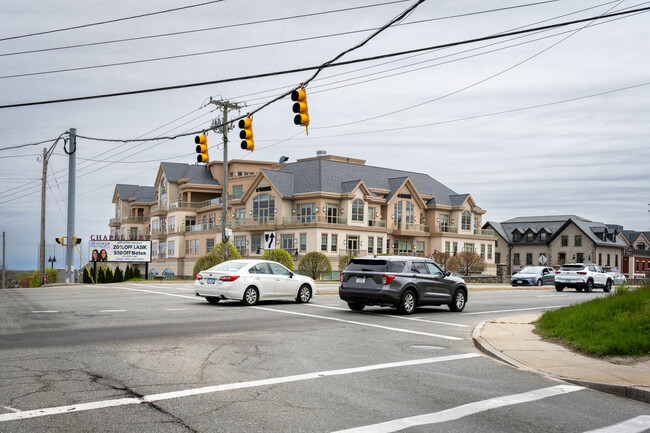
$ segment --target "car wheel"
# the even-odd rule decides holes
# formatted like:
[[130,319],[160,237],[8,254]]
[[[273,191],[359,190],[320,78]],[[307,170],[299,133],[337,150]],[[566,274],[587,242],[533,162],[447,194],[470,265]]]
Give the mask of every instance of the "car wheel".
[[209,297],[209,296],[204,299],[208,300],[206,301],[212,304],[217,304],[220,300],[220,298],[216,297]]
[[308,303],[312,296],[312,291],[309,285],[305,284],[299,288],[298,294],[295,300],[299,303]]
[[417,302],[416,296],[412,290],[406,290],[403,294],[397,306],[398,311],[402,314],[411,314],[415,309]]
[[611,291],[612,283],[612,281],[608,279],[603,289],[605,293],[606,292],[607,293]]
[[585,291],[589,293],[593,292],[593,280],[588,280],[587,283],[586,288],[585,286]]
[[460,289],[455,292],[453,296],[452,301],[448,306],[451,311],[456,312],[460,312],[464,309],[466,302],[466,296],[463,290]]
[[555,288],[557,292],[562,292],[564,290],[564,286],[557,284],[555,284]]
[[538,280],[536,285],[538,286],[542,286],[543,284],[543,283],[542,279],[540,279]]
[[576,291],[578,292],[582,292],[583,288],[581,287],[576,287]]
[[259,296],[258,292],[256,288],[252,286],[250,286],[245,290],[244,295],[242,301],[245,305],[254,305],[258,302]]
[[356,303],[352,302],[348,302],[348,306],[351,310],[356,311],[362,311],[365,307],[365,305],[363,304]]

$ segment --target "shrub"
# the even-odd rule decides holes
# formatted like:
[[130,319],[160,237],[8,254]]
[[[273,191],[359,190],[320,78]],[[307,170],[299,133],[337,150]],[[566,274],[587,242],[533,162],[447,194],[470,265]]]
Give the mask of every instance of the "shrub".
[[[209,254],[198,259],[193,269],[193,277],[195,278],[198,273],[223,262],[223,243],[218,243]],[[232,260],[237,260],[242,258],[238,251],[232,243],[228,242],[227,245],[227,261]]]
[[39,276],[39,271],[35,271],[31,274],[33,275],[30,277],[29,287],[33,287],[32,288],[41,286],[40,285]]
[[485,260],[476,253],[474,252],[464,251],[453,256],[449,261],[447,267],[451,271],[463,275],[478,274],[485,270],[487,266]]
[[128,265],[127,264],[124,276],[124,281],[127,281],[133,278],[133,272],[132,268]]
[[315,280],[320,278],[324,275],[329,275],[332,271],[332,267],[329,259],[323,254],[319,252],[310,252],[301,259],[298,266],[298,271],[302,274],[306,275]]
[[141,272],[139,268],[135,268],[135,270],[133,272],[133,278],[136,279],[140,279],[141,281],[142,277]]
[[343,272],[348,265],[351,260],[357,256],[353,254],[343,255],[339,260],[338,267],[339,272]]
[[104,267],[105,279],[105,283],[110,283],[114,282],[114,276],[112,271],[110,267],[106,267],[105,269]]
[[274,261],[279,263],[283,265],[292,271],[294,271],[294,267],[292,258],[290,254],[286,250],[282,249],[275,249],[271,250],[266,250],[260,259]]
[[124,276],[121,269],[120,269],[118,265],[115,269],[113,276],[113,281],[116,282],[123,282],[124,280]]
[[443,269],[444,270],[446,270],[452,257],[449,253],[443,252],[434,252],[433,257],[435,262],[439,264]]
[[21,288],[25,288],[30,287],[31,277],[27,276],[29,277],[25,277],[19,280],[18,287]]
[[85,284],[91,283],[90,275],[87,267],[84,267],[82,279],[82,282]]
[[90,275],[92,279],[92,281],[95,285],[97,282],[97,274],[95,269],[93,266],[90,271]]
[[45,275],[47,278],[47,283],[45,284],[53,284],[57,282],[58,275],[58,271],[55,269],[45,269]]

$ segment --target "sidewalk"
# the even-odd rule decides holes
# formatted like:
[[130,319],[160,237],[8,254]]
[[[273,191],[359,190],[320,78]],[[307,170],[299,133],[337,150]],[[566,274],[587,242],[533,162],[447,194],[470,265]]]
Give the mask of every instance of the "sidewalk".
[[533,322],[539,317],[536,313],[481,322],[474,330],[473,339],[476,346],[485,353],[520,369],[540,373],[544,375],[601,391],[650,403],[650,360],[633,363],[618,364],[577,354],[561,346],[542,341],[538,335],[532,332],[534,328]]

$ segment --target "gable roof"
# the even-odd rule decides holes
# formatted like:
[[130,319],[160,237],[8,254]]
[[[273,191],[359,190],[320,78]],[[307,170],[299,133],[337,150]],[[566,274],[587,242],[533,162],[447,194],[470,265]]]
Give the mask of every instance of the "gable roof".
[[119,199],[127,201],[133,199],[137,202],[152,202],[156,200],[155,191],[156,193],[156,188],[152,186],[143,186],[128,184],[117,184],[114,196],[114,203],[119,196]]
[[204,165],[192,165],[183,163],[161,162],[161,169],[168,181],[177,182],[181,179],[189,179],[188,183],[191,184],[214,185],[220,185],[219,181],[213,177],[210,171],[206,169]]

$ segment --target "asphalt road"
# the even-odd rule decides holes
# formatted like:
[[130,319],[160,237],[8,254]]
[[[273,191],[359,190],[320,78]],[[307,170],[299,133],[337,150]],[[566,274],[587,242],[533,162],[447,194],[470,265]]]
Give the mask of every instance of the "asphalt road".
[[277,301],[246,308],[235,301],[212,305],[194,296],[191,284],[132,284],[0,290],[0,432],[244,432],[259,431],[278,432],[389,431],[430,432],[529,432],[647,431],[650,407],[646,404],[552,380],[533,373],[520,371],[481,354],[472,344],[471,331],[480,321],[557,307],[601,296],[602,292],[586,293],[527,290],[471,292],[465,312],[453,313],[444,307],[420,308],[412,316],[400,316],[390,309],[368,308],[361,313],[352,312],[336,295],[316,296],[308,305]]

